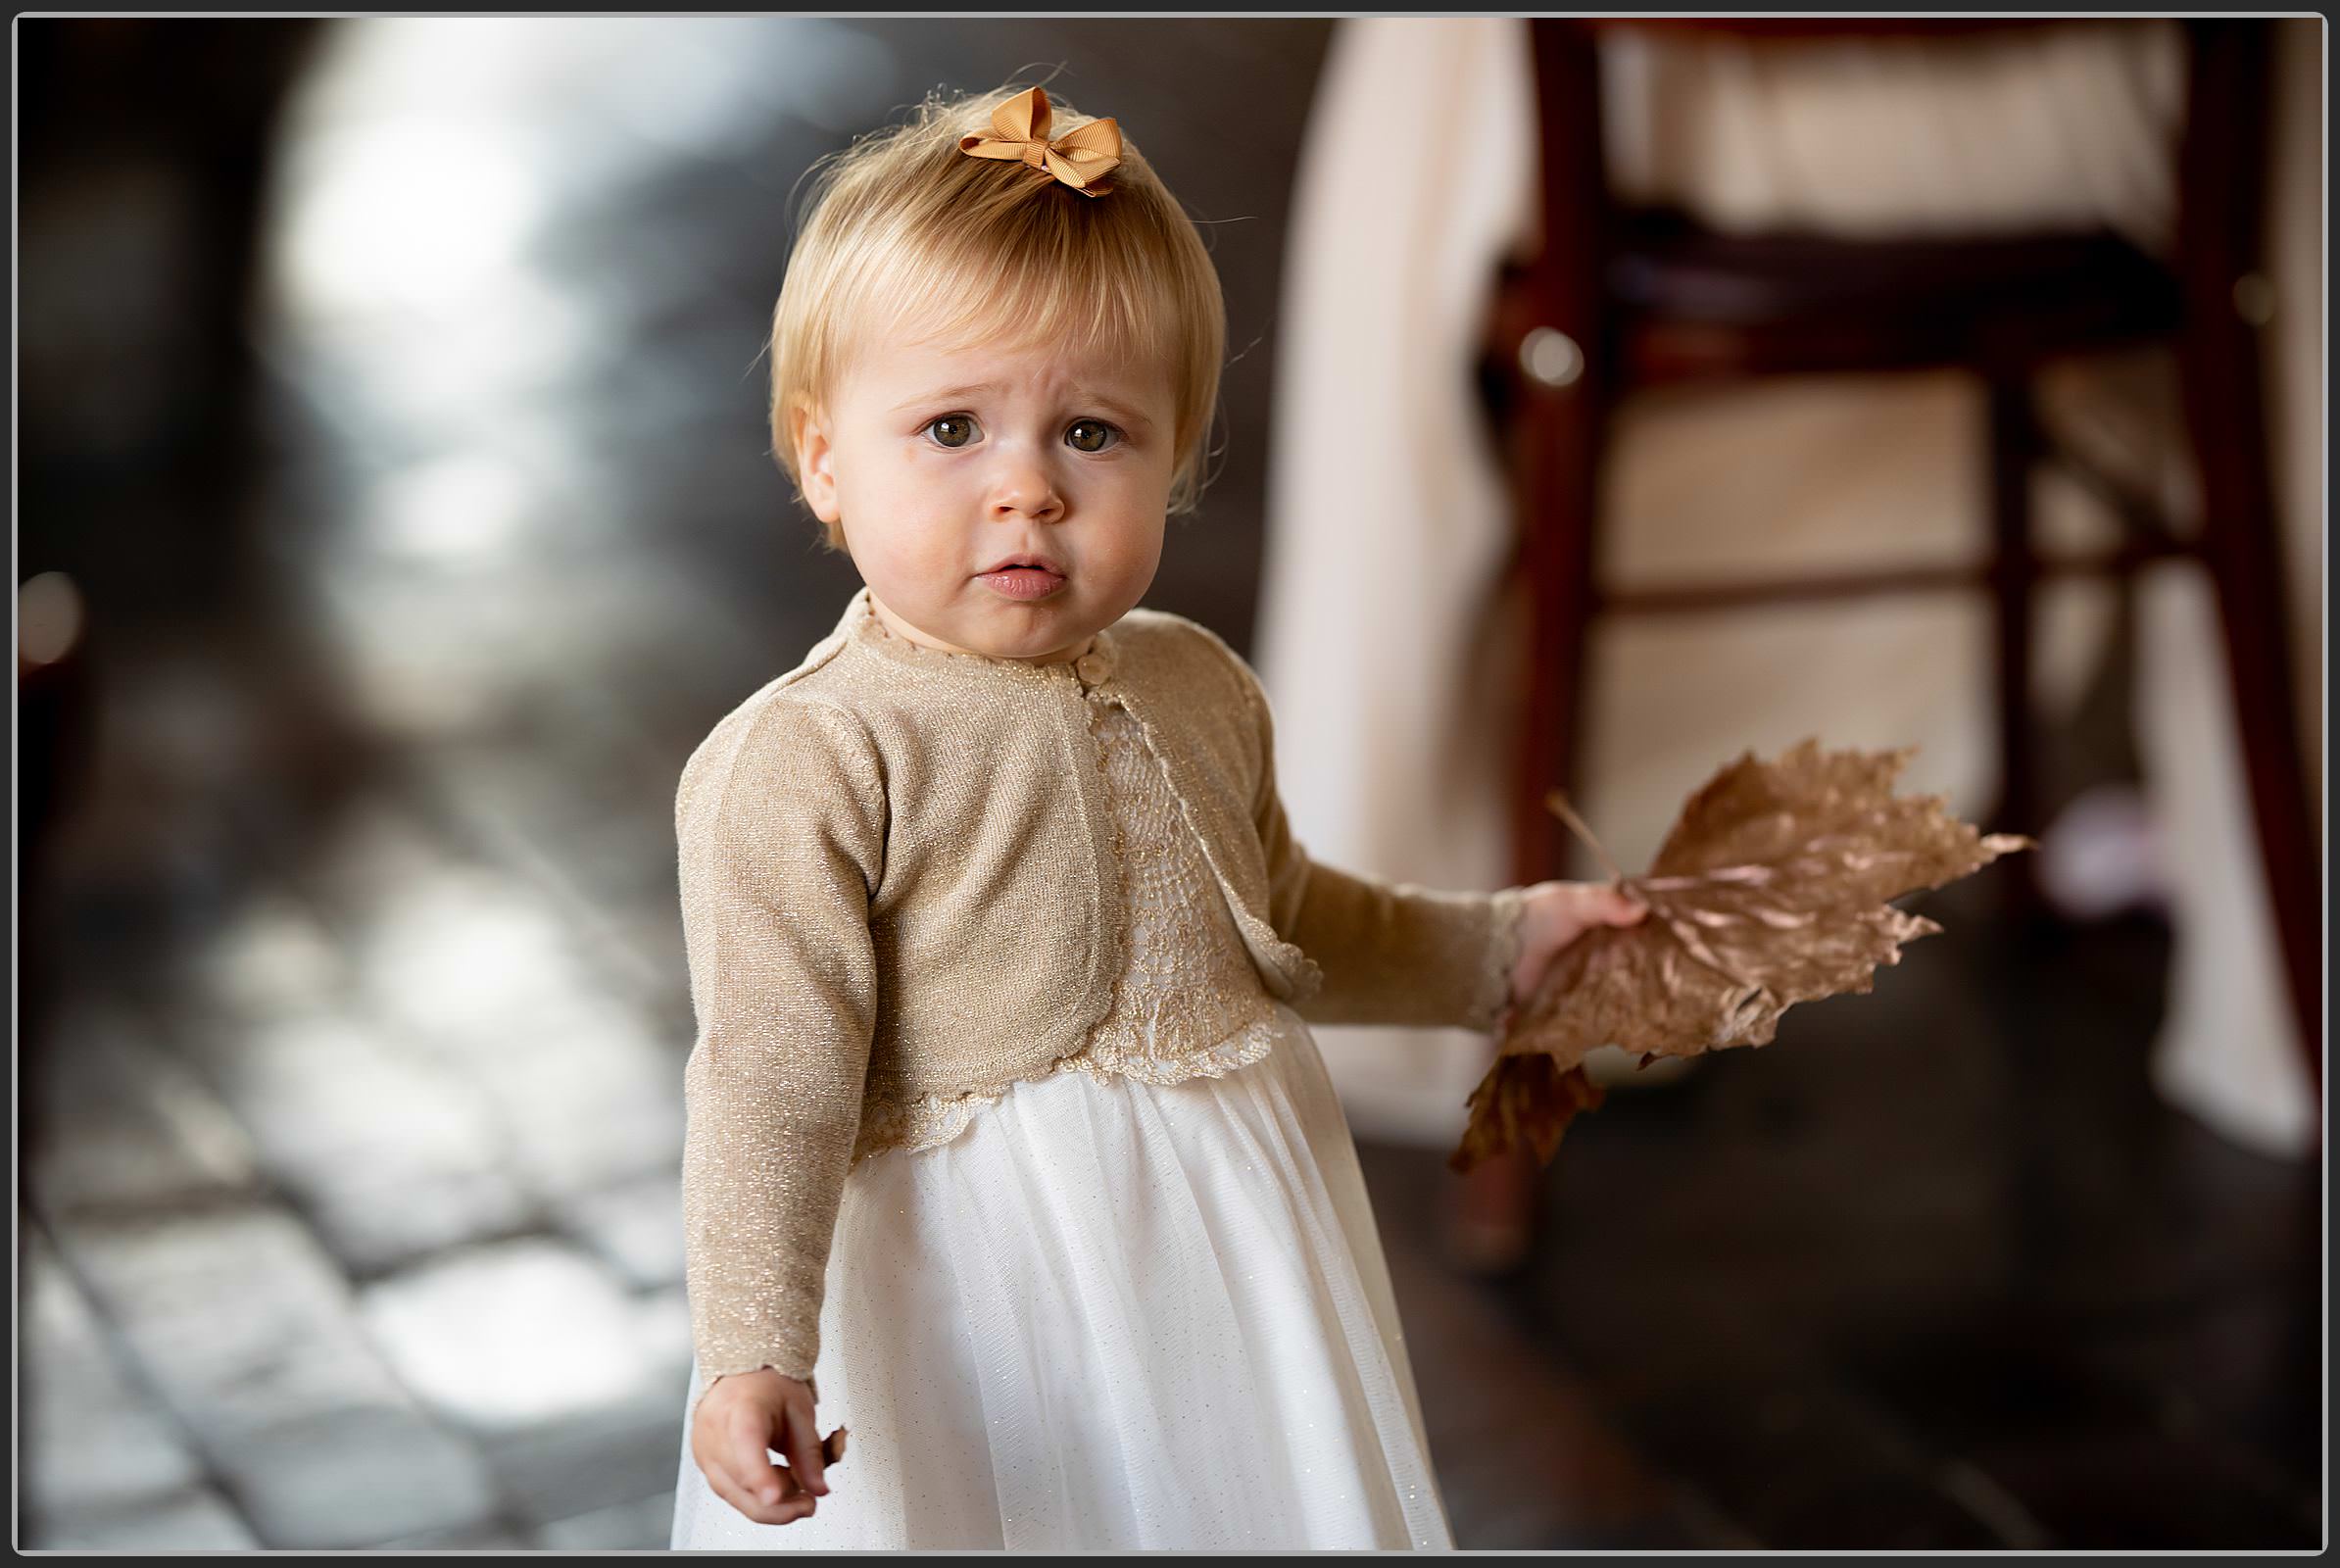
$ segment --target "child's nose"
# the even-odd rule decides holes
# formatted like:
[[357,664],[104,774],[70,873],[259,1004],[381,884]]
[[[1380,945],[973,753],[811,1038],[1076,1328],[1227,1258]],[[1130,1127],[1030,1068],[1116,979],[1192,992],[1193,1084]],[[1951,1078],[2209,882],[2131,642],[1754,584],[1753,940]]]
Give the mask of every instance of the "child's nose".
[[1018,461],[1007,464],[997,480],[993,505],[994,514],[1004,515],[1018,514],[1045,517],[1060,510],[1062,504],[1049,475],[1041,465]]

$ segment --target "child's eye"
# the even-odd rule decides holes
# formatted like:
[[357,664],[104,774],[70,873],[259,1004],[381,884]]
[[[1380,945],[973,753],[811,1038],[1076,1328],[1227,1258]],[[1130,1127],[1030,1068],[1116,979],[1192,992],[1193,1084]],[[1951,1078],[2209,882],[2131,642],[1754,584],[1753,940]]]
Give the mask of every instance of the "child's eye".
[[925,429],[939,445],[949,448],[962,448],[974,439],[977,427],[970,416],[952,415],[939,417],[929,422]]
[[1121,433],[1116,426],[1098,419],[1085,418],[1073,423],[1066,431],[1067,443],[1080,451],[1091,453],[1106,450],[1121,438]]

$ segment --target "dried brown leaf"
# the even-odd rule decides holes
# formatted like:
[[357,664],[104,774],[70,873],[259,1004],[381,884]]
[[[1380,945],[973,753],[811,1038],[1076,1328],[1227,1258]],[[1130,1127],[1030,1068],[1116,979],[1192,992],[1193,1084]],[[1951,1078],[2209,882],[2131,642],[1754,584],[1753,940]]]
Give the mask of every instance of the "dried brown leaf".
[[1548,1162],[1571,1119],[1581,1110],[1598,1107],[1606,1094],[1577,1065],[1563,1070],[1548,1054],[1530,1053],[1501,1055],[1470,1099],[1473,1113],[1462,1143],[1447,1163],[1457,1171],[1466,1171],[1483,1158],[1512,1148],[1532,1148],[1540,1162]]
[[[1459,1171],[1503,1149],[1533,1148],[1547,1162],[1569,1119],[1599,1102],[1579,1065],[1591,1051],[1610,1043],[1649,1059],[1771,1042],[1780,1015],[1796,1003],[1872,990],[1877,965],[1898,963],[1901,944],[1942,929],[1934,921],[1891,907],[1888,900],[1963,878],[2003,854],[2038,846],[2023,835],[1982,834],[1948,814],[1942,796],[1894,797],[1891,785],[1917,748],[1825,752],[1809,737],[1771,762],[1745,753],[1690,797],[1646,873],[1617,881],[1651,911],[1634,925],[1591,927],[1556,956],[1531,999],[1512,1011],[1495,1062],[1470,1099],[1471,1121],[1449,1164]],[[1590,837],[1555,794],[1551,805],[1590,843]]]

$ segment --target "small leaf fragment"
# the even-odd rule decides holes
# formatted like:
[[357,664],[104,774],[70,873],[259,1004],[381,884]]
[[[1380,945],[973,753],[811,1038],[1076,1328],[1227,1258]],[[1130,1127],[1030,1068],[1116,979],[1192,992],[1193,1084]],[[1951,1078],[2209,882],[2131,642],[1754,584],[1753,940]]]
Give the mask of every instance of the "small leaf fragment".
[[1579,1111],[1598,1107],[1606,1093],[1592,1083],[1581,1065],[1562,1070],[1547,1054],[1517,1054],[1499,1056],[1468,1101],[1474,1112],[1462,1143],[1448,1160],[1450,1169],[1465,1173],[1484,1158],[1507,1149],[1534,1148],[1539,1162],[1548,1163],[1569,1123]]

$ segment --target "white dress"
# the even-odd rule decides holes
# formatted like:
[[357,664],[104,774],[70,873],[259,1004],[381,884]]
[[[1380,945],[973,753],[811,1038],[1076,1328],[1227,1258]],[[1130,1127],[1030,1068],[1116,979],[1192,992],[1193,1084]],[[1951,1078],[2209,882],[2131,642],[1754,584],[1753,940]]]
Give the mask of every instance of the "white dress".
[[[683,1440],[671,1544],[675,1549],[1451,1549],[1384,1255],[1347,1123],[1307,1024],[1262,988],[1219,889],[1134,720],[1102,691],[1092,696],[1093,728],[1121,835],[1131,939],[1112,1012],[1078,1054],[997,1097],[917,1106],[912,1142],[857,1160],[844,1188],[821,1310],[819,1429],[849,1428],[849,1448],[812,1515],[779,1527],[751,1522],[711,1492]],[[695,1364],[687,1412],[702,1390]]]

